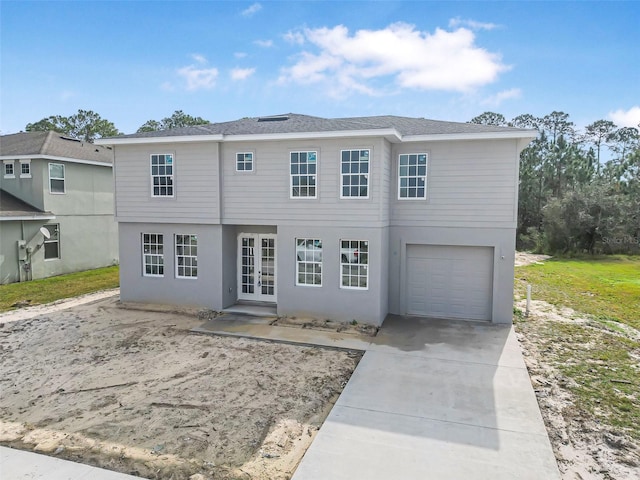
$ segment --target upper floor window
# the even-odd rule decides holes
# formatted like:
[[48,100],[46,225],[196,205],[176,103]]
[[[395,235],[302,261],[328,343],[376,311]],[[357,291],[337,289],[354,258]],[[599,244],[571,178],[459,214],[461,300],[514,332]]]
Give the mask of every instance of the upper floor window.
[[340,248],[341,260],[341,288],[368,289],[368,241],[364,240],[341,240]]
[[398,199],[426,199],[427,153],[417,153],[415,154],[400,154],[399,159],[398,184]]
[[369,194],[368,186],[369,186],[369,166],[370,151],[368,150],[343,150],[341,153],[341,198],[348,198],[352,197],[363,198],[368,198]]
[[143,276],[164,276],[164,271],[163,237],[163,234],[142,233],[143,260]]
[[14,163],[14,162],[10,160],[6,160],[3,162],[4,170],[4,178],[15,178]]
[[188,278],[197,279],[197,236],[192,234],[175,234],[176,264],[176,278]]
[[45,260],[57,259],[60,258],[59,231],[59,224],[49,224],[43,226],[49,231],[49,238],[45,238],[44,243],[44,256]]
[[243,153],[236,153],[236,171],[253,171],[253,152],[245,152]]
[[290,153],[290,172],[291,188],[290,192],[291,198],[317,198],[317,151],[300,151]]
[[304,238],[296,238],[296,285],[322,286],[322,243],[320,239]]
[[65,165],[63,164],[49,163],[49,175],[50,193],[61,194],[65,194]]
[[151,154],[152,197],[174,197],[174,190],[173,155],[169,154]]
[[30,160],[20,160],[20,178],[31,178]]

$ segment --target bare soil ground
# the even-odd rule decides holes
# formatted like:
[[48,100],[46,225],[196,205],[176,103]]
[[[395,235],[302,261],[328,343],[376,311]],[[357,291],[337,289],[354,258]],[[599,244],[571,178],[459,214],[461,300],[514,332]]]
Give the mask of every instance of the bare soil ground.
[[0,317],[0,443],[148,478],[187,479],[277,479],[288,479],[359,361],[361,353],[277,344],[243,339],[194,335],[188,331],[204,321],[194,316],[167,312],[132,311],[120,308],[115,297],[49,314],[44,307],[36,318],[8,321],[11,317]]
[[[589,319],[580,317],[574,310],[567,308],[558,308],[544,301],[534,300],[531,304],[529,317],[526,322],[516,322],[517,336],[523,350],[524,357],[563,480],[621,480],[640,479],[640,446],[637,441],[611,427],[600,419],[589,416],[575,406],[575,400],[569,388],[573,380],[564,376],[554,365],[559,347],[558,342],[542,333],[542,326],[551,322],[567,322],[589,326],[596,332],[604,328]],[[640,331],[619,323],[616,333],[634,339],[640,338]],[[521,265],[543,261],[538,255],[519,253]],[[522,299],[515,304],[523,313],[526,308],[526,300]],[[640,357],[637,368],[640,373]]]

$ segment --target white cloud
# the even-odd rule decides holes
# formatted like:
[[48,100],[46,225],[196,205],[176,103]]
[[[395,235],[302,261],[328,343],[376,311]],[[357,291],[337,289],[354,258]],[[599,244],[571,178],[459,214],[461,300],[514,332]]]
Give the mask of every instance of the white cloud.
[[261,47],[268,48],[272,47],[273,45],[273,41],[271,40],[257,40],[253,42],[253,43]]
[[305,40],[303,33],[299,31],[290,31],[288,32],[282,36],[284,40],[288,42],[288,43],[301,45],[304,44]]
[[621,127],[637,127],[640,123],[640,106],[634,106],[627,110],[620,109],[609,113],[608,115],[611,120],[617,125]]
[[467,91],[494,82],[500,73],[510,68],[503,64],[499,55],[476,46],[474,33],[470,29],[460,28],[454,31],[446,31],[438,28],[433,34],[416,30],[415,26],[403,23],[396,23],[380,30],[359,30],[352,34],[343,24],[332,28],[303,29],[304,40],[316,48],[316,52],[304,51],[297,55],[295,65],[281,70],[279,84],[325,82],[331,91],[345,93],[350,90],[371,94],[380,93],[370,83],[391,77],[399,87],[427,90]]
[[522,94],[521,89],[517,88],[513,88],[511,89],[502,91],[488,97],[479,103],[483,105],[494,107],[498,107],[506,100],[520,98]]
[[256,13],[262,9],[262,5],[259,3],[255,3],[241,12],[242,15],[248,17],[252,16]]
[[234,80],[243,80],[254,74],[256,70],[255,68],[234,68],[233,70],[232,68],[230,75],[233,81]]
[[235,52],[234,55],[235,58],[239,59],[247,57],[247,53],[243,52]]
[[207,60],[203,55],[195,53],[190,56],[199,64],[203,64],[203,65],[207,63]]
[[473,30],[492,30],[499,27],[499,25],[491,23],[480,22],[469,19],[461,19],[460,17],[456,17],[449,20],[449,28],[467,27]]
[[218,70],[215,68],[204,68],[200,69],[193,65],[191,65],[178,69],[177,73],[186,80],[187,86],[186,85],[187,90],[192,91],[203,89],[210,89],[214,87],[218,74]]

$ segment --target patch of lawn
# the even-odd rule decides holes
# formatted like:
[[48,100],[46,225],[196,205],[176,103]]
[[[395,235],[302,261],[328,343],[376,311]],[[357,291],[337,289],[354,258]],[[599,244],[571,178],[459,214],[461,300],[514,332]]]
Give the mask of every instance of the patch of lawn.
[[553,258],[542,263],[516,268],[516,292],[521,298],[525,296],[526,283],[532,285],[532,297],[559,306],[569,307],[581,313],[591,315],[600,320],[613,320],[640,329],[640,256],[607,256],[609,257]]
[[524,333],[533,336],[534,330],[540,349],[545,352],[544,361],[552,365],[569,380],[563,386],[573,393],[575,400],[576,416],[596,419],[602,424],[612,427],[617,431],[626,433],[636,440],[640,438],[640,387],[638,381],[638,362],[631,354],[640,354],[640,342],[629,339],[601,329],[578,323],[552,321],[541,323],[520,320],[518,329]]
[[119,287],[119,266],[113,266],[98,269],[79,272],[26,282],[0,285],[0,312],[13,309],[12,305],[18,302],[29,301],[31,305],[49,303],[61,299],[68,298],[101,290]]

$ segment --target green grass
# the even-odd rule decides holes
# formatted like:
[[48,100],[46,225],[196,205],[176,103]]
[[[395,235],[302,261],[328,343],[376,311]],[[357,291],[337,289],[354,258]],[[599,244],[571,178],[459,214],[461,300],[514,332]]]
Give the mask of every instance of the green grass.
[[612,256],[605,257],[569,259],[555,258],[539,264],[516,268],[516,294],[523,298],[527,283],[532,285],[532,297],[559,306],[571,307],[580,316],[596,320],[590,322],[552,321],[541,322],[523,316],[521,312],[514,314],[515,327],[531,341],[535,343],[538,350],[545,353],[540,361],[553,366],[568,380],[565,386],[574,396],[574,414],[583,418],[591,418],[610,429],[625,433],[636,439],[640,439],[640,382],[638,373],[640,342],[628,337],[620,322],[640,330],[640,256]]
[[521,297],[525,296],[526,284],[532,284],[532,298],[544,300],[555,305],[568,307],[601,320],[614,320],[640,329],[640,256],[611,256],[607,257],[560,259],[556,258],[548,260],[542,264],[537,264],[516,268],[516,293]]
[[28,282],[0,285],[0,312],[14,309],[13,305],[18,302],[29,301],[31,305],[48,303],[58,300],[72,297],[105,289],[115,288],[119,286],[119,266],[102,268],[47,278]]

